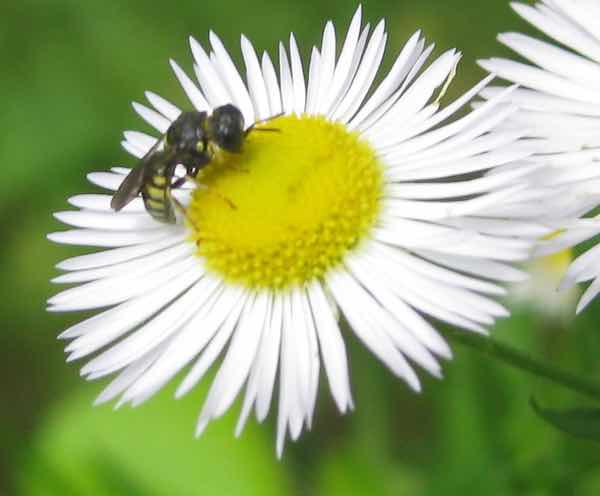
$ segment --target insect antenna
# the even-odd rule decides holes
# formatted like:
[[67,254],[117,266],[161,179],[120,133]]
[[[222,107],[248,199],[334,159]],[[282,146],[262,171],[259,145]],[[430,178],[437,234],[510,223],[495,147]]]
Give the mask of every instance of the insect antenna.
[[284,111],[279,113],[265,119],[258,121],[254,123],[245,131],[244,136],[246,136],[252,131],[258,131],[277,132],[281,132],[281,130],[277,128],[272,128],[256,127],[257,125],[265,123],[275,119],[284,115]]
[[277,128],[270,128],[256,127],[258,128],[253,128],[254,131],[258,131],[275,132],[281,132],[281,129]]

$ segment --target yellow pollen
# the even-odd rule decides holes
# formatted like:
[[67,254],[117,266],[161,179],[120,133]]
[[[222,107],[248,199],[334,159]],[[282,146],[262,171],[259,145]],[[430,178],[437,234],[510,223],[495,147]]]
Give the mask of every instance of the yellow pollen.
[[252,288],[284,289],[319,278],[343,262],[345,256],[367,236],[378,216],[383,187],[383,168],[370,145],[340,124],[332,123],[321,117],[285,116],[270,121],[263,126],[277,131],[255,129],[248,135],[241,154],[220,153],[197,179],[205,186],[194,191],[187,213],[193,241],[198,245],[197,254],[204,259],[206,267],[229,282]]

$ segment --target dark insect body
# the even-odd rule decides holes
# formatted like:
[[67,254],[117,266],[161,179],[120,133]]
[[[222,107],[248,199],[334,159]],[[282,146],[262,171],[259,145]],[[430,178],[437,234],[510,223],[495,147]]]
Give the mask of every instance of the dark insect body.
[[[165,134],[144,156],[125,178],[111,200],[111,208],[118,212],[141,193],[146,210],[155,220],[173,225],[176,221],[175,207],[179,204],[170,191],[183,185],[188,177],[195,178],[200,170],[209,164],[217,148],[240,154],[244,140],[251,128],[244,130],[244,120],[239,108],[229,104],[215,109],[210,116],[205,112],[194,111],[184,112],[172,123]],[[186,168],[186,177],[175,178],[175,168],[180,164]]]

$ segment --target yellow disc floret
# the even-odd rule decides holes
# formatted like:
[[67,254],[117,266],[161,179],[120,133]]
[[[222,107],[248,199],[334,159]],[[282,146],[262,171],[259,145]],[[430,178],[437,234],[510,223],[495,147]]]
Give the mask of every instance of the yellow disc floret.
[[252,288],[285,288],[319,278],[342,262],[346,254],[357,246],[373,226],[378,216],[383,185],[383,169],[370,145],[342,125],[317,117],[286,116],[275,119],[264,125],[273,131],[255,129],[249,134],[241,154],[219,154],[197,179],[203,185],[195,190],[186,214],[198,252],[208,268],[229,282]]

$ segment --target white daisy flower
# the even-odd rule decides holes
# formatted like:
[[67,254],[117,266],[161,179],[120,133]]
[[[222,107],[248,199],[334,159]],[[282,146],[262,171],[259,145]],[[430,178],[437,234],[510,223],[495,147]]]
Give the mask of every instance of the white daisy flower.
[[[173,190],[186,208],[187,221],[174,225],[159,224],[146,213],[140,198],[117,214],[110,209],[111,194],[77,195],[68,201],[79,210],[57,213],[55,217],[77,229],[50,234],[51,241],[112,249],[68,259],[57,266],[68,272],[53,281],[80,284],[49,299],[51,312],[110,308],[64,331],[70,361],[94,355],[81,369],[88,380],[119,373],[98,398],[99,404],[120,396],[119,403],[141,404],[189,365],[176,397],[188,393],[223,355],[197,423],[199,435],[210,420],[222,415],[245,387],[238,435],[253,407],[259,422],[268,414],[277,376],[279,381],[277,451],[280,456],[287,432],[294,441],[312,423],[321,365],[340,413],[353,408],[346,350],[338,318],[342,313],[356,336],[392,371],[417,392],[421,388],[415,365],[439,378],[441,358],[450,359],[452,351],[428,318],[480,333],[508,312],[492,298],[505,292],[499,283],[521,280],[525,275],[511,264],[527,258],[533,240],[549,231],[528,220],[527,209],[538,193],[527,186],[527,177],[539,166],[527,160],[533,148],[520,140],[521,132],[495,129],[517,109],[505,104],[512,88],[463,117],[448,121],[490,82],[491,75],[444,109],[439,102],[461,56],[451,49],[426,66],[433,48],[416,32],[402,48],[387,76],[372,90],[387,42],[384,22],[361,26],[361,8],[357,9],[337,56],[334,24],[327,23],[320,48],[312,48],[307,79],[294,37],[290,36],[289,49],[280,43],[278,72],[267,52],[259,58],[246,36],[241,38],[246,83],[217,36],[211,32],[209,50],[190,38],[196,82],[174,62],[170,63],[194,109],[208,111],[230,101],[242,111],[246,125],[283,113],[267,124],[280,132],[250,132],[241,154],[222,154],[202,177],[205,188]],[[135,103],[133,108],[160,134],[165,132],[181,110],[152,92],[146,94],[152,108]],[[156,136],[126,131],[123,146],[135,157],[142,157],[156,141]],[[110,191],[118,188],[128,168],[89,174],[90,181]]]
[[[499,40],[534,65],[497,58],[481,61],[483,67],[503,78],[523,86],[510,95],[509,100],[522,108],[521,112],[512,115],[502,126],[504,130],[528,128],[528,135],[539,142],[539,154],[533,159],[547,166],[535,181],[537,185],[556,188],[549,203],[541,202],[538,209],[546,224],[561,230],[560,234],[542,242],[537,251],[539,255],[550,255],[600,234],[600,221],[592,211],[600,204],[600,96],[600,4],[595,0],[544,0],[531,6],[520,3],[512,4],[513,10],[556,42],[555,44],[518,33],[504,33],[499,35]],[[579,313],[600,291],[600,247],[596,246],[572,262],[559,288],[568,289],[581,282],[593,281],[581,297],[577,309]],[[505,88],[487,88],[481,93],[485,98],[493,99],[503,92]]]

